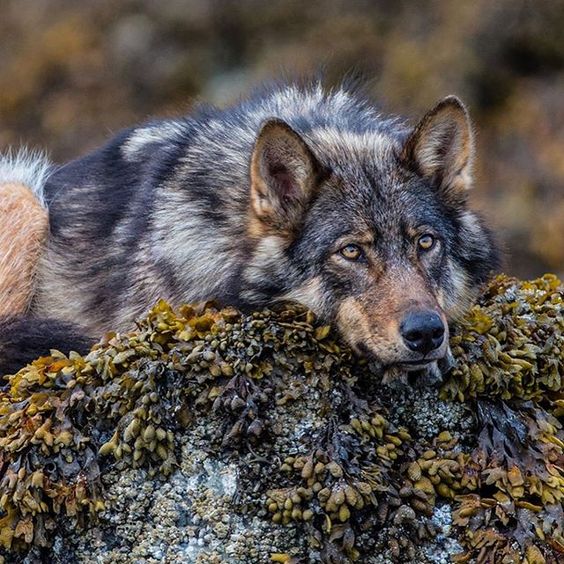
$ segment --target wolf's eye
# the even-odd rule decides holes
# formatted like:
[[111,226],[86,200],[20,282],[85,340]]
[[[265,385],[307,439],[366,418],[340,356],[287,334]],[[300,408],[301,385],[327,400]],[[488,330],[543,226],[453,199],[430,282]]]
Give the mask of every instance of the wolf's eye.
[[354,244],[348,244],[339,250],[339,253],[346,259],[351,261],[355,261],[360,259],[363,255],[363,251],[358,245]]
[[418,240],[418,246],[421,250],[428,251],[434,247],[435,243],[435,238],[430,234],[425,234],[421,236],[420,236]]

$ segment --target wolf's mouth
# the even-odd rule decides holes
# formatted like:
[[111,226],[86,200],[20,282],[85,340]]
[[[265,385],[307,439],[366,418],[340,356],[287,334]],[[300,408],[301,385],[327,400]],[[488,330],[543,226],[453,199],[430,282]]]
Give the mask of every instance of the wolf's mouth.
[[408,371],[418,370],[424,368],[428,365],[436,361],[438,359],[422,359],[415,361],[406,361],[398,363],[398,366]]

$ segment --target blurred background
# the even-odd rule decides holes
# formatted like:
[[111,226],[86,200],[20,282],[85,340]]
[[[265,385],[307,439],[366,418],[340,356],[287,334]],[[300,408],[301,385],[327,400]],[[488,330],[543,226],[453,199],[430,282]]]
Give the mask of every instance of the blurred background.
[[118,129],[150,117],[187,113],[194,102],[204,100],[223,105],[233,102],[263,80],[279,76],[282,71],[303,74],[324,68],[328,83],[334,83],[350,71],[368,78],[368,88],[383,110],[416,119],[438,99],[451,92],[460,95],[468,105],[475,123],[479,150],[473,199],[496,227],[507,249],[507,272],[523,277],[533,277],[550,270],[564,276],[564,0],[438,0],[422,2],[395,0],[242,0],[236,1],[208,0],[0,0],[0,151],[8,145],[23,143],[46,148],[57,161],[69,160],[100,144]]

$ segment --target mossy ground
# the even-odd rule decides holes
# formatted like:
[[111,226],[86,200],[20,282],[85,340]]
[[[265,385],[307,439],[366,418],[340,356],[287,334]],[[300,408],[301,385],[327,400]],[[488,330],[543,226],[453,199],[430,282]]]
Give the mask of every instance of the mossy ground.
[[[177,313],[161,301],[130,335],[109,335],[85,357],[53,353],[8,378],[8,387],[0,396],[0,542],[4,556],[14,559],[30,550],[39,558],[56,542],[62,542],[78,562],[95,553],[100,561],[127,561],[122,549],[128,537],[130,554],[140,554],[136,539],[147,537],[146,509],[152,507],[157,545],[140,556],[148,561],[227,561],[324,561],[329,562],[440,561],[428,554],[434,542],[444,552],[446,530],[454,560],[486,562],[558,562],[564,552],[564,430],[562,285],[555,277],[547,276],[529,283],[498,276],[454,332],[451,343],[457,363],[439,389],[417,389],[401,384],[382,385],[366,363],[353,357],[311,313],[295,305],[244,315],[234,310],[184,306]],[[174,534],[157,531],[163,513],[174,514]],[[179,497],[179,484],[191,495],[191,500]],[[196,548],[209,543],[205,560]],[[153,495],[161,504],[143,505]],[[124,496],[138,501],[127,506]],[[221,519],[210,519],[221,508]],[[122,480],[131,479],[129,491]]]

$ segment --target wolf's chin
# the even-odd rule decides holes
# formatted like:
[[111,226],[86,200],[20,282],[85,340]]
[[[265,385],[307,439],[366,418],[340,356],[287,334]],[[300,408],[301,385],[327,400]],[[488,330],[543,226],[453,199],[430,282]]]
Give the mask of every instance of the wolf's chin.
[[450,371],[455,364],[455,360],[449,347],[447,347],[445,355],[440,359],[419,365],[415,364],[408,364],[380,365],[379,369],[382,375],[382,384],[387,385],[397,383],[404,384],[408,384],[415,387],[433,387],[439,385],[443,380],[444,375]]
[[439,384],[442,380],[442,373],[437,361],[433,361],[420,368],[414,369],[406,369],[406,367],[401,365],[392,365],[388,366],[383,369],[381,381],[383,385],[390,386],[394,386],[398,385],[402,386],[421,387],[433,387]]

